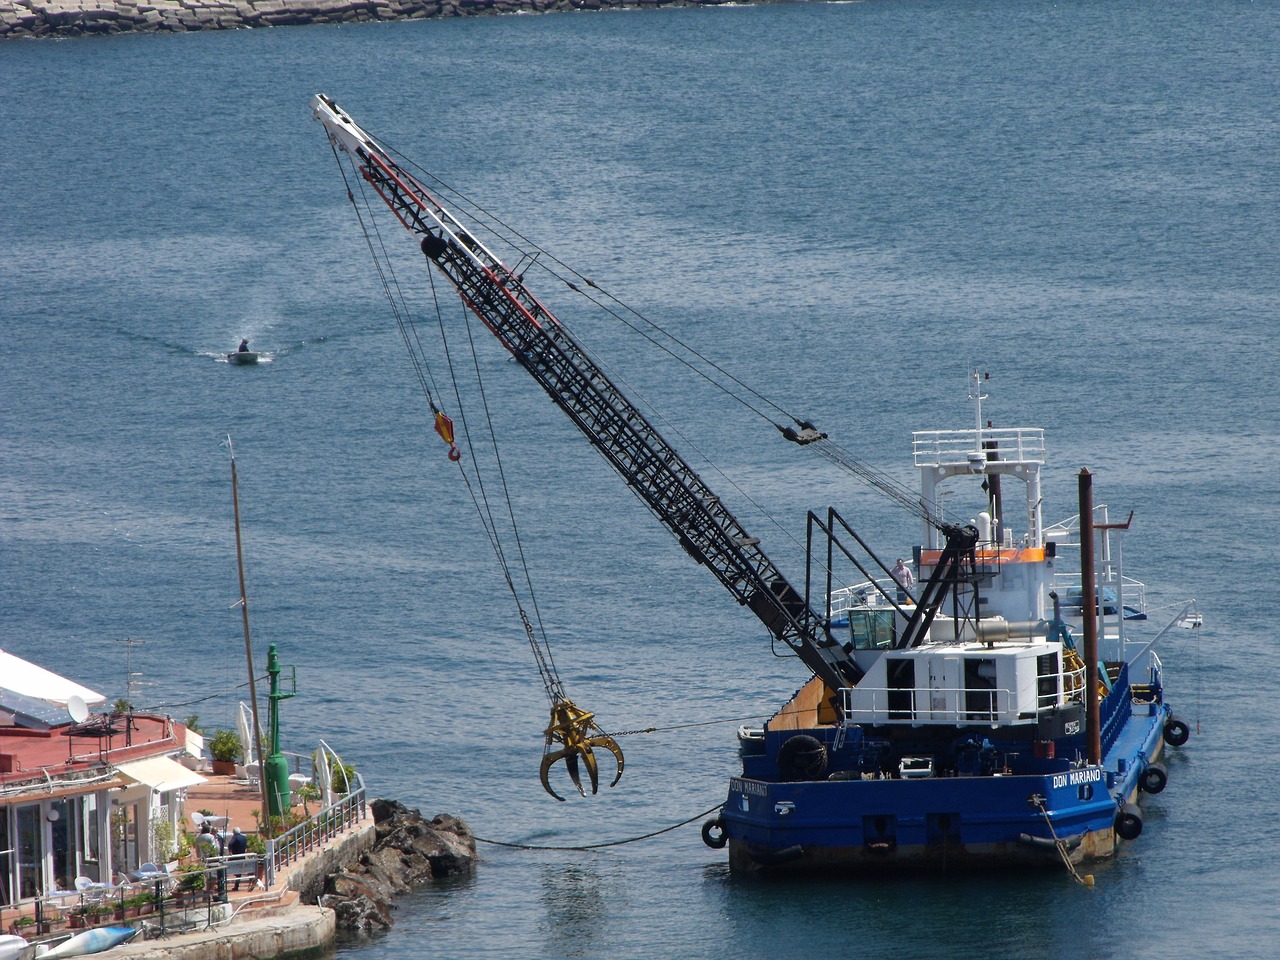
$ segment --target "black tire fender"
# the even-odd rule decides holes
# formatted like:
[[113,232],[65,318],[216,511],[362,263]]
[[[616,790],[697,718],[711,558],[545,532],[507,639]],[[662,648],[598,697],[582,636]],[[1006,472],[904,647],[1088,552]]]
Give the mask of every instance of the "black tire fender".
[[805,734],[798,734],[785,740],[778,750],[777,761],[780,777],[787,782],[822,779],[828,764],[828,756],[826,746],[815,737]]
[[723,849],[727,843],[727,834],[722,815],[703,823],[701,830],[702,841],[711,849]]
[[1139,780],[1140,789],[1149,794],[1157,794],[1163,791],[1168,781],[1167,771],[1161,764],[1153,763],[1144,770]]
[[1173,746],[1182,746],[1188,741],[1190,734],[1189,726],[1180,719],[1171,717],[1165,724],[1163,730],[1163,738],[1166,744]]
[[1115,821],[1115,831],[1123,840],[1134,840],[1141,834],[1143,827],[1143,820],[1141,812],[1136,804],[1127,803],[1117,813]]

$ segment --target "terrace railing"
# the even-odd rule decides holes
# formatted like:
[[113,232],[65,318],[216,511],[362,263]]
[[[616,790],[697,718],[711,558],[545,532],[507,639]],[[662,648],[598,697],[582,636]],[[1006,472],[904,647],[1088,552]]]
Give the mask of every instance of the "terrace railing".
[[279,871],[341,834],[357,826],[369,816],[366,805],[366,787],[357,771],[354,775],[356,784],[354,788],[332,805],[323,809],[310,818],[276,837],[267,840],[264,860],[266,889],[272,889]]

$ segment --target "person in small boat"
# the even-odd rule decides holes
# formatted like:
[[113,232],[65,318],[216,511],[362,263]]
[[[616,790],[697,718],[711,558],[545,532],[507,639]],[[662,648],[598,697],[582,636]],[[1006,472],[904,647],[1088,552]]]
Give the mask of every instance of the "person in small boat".
[[250,352],[249,343],[247,338],[242,338],[238,348],[238,352]]
[[908,591],[914,584],[914,577],[910,569],[902,558],[898,558],[895,565],[891,570],[891,574],[898,585],[897,598],[900,603],[908,600]]

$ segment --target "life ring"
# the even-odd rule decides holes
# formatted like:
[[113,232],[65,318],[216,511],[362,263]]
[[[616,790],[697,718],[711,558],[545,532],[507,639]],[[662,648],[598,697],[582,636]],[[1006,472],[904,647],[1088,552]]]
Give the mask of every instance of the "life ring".
[[723,849],[727,843],[727,835],[722,815],[703,823],[701,830],[702,841],[711,849]]
[[1165,724],[1163,730],[1163,739],[1170,746],[1182,746],[1188,741],[1190,733],[1188,725],[1182,720],[1175,718],[1170,718]]
[[784,781],[816,780],[821,779],[826,771],[828,763],[827,749],[823,743],[814,737],[804,734],[798,734],[787,739],[778,750],[777,761],[780,775]]
[[1115,831],[1123,840],[1136,840],[1143,830],[1143,819],[1140,809],[1134,804],[1129,803],[1123,806],[1117,814],[1115,822]]
[[1139,781],[1140,788],[1145,792],[1153,795],[1161,792],[1167,784],[1168,778],[1166,769],[1160,764],[1151,764],[1144,771]]

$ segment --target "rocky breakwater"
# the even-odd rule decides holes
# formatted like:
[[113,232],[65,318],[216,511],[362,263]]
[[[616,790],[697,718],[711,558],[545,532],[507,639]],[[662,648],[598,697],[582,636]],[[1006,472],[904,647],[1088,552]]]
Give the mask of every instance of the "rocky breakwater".
[[505,13],[592,10],[621,7],[712,5],[726,0],[0,0],[0,40],[28,37],[59,37],[130,32],[179,32],[311,24],[435,18]]
[[[316,902],[335,911],[337,928],[351,931],[366,932],[392,926],[391,911],[395,897],[427,881],[472,870],[476,859],[476,842],[473,834],[462,820],[446,815],[439,815],[428,821],[420,812],[390,800],[373,800],[370,805],[376,826],[376,836],[372,848],[324,879],[322,889],[313,893]],[[303,899],[311,899],[304,890]]]

